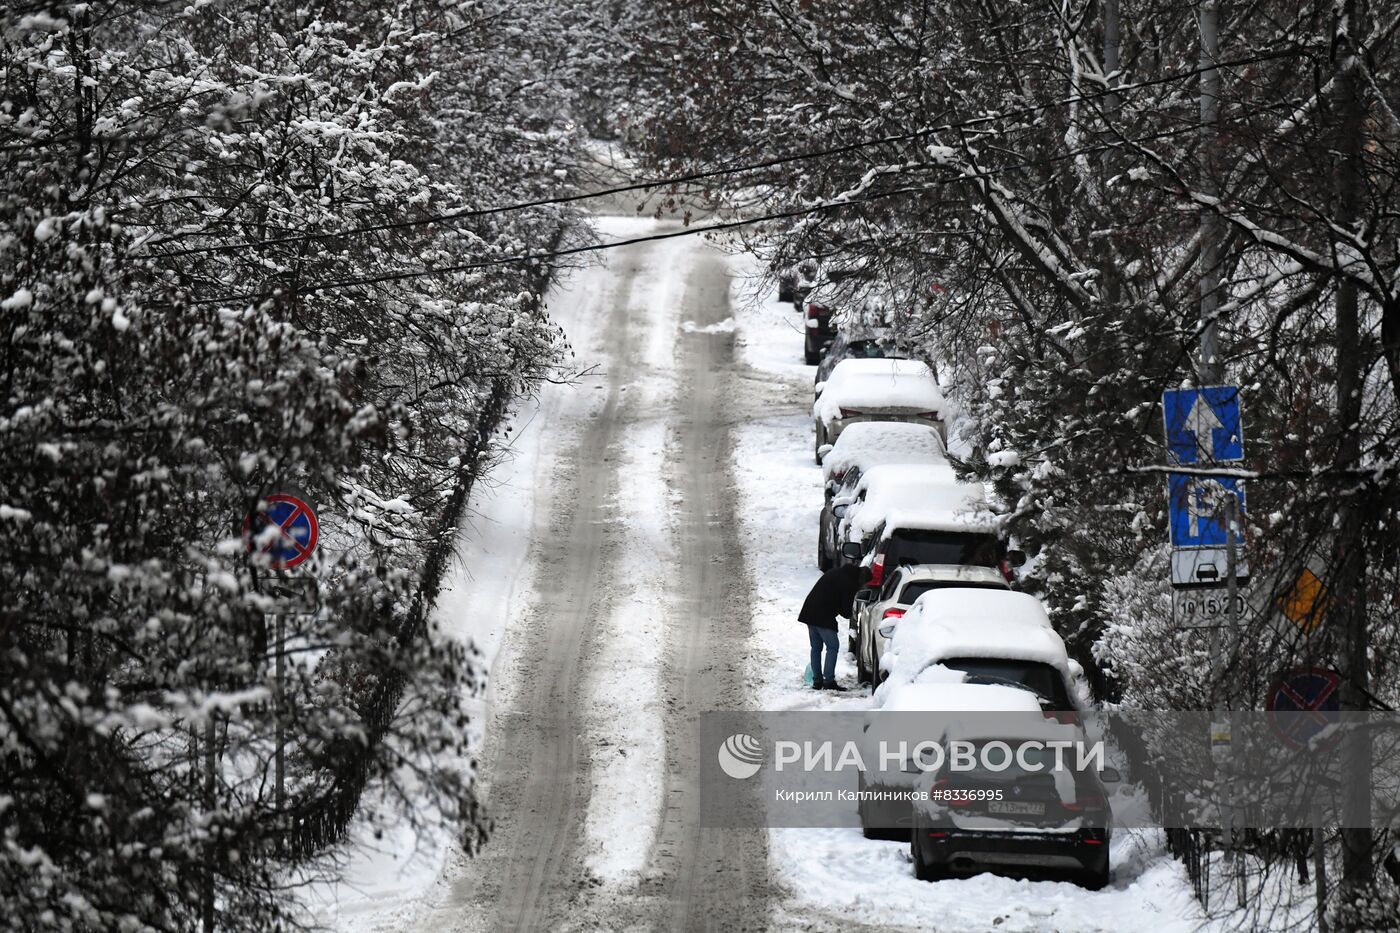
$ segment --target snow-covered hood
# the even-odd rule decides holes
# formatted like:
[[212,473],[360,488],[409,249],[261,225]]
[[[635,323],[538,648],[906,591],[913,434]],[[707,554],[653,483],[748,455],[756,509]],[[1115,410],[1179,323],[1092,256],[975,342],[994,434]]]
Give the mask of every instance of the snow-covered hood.
[[946,448],[937,430],[925,424],[894,422],[863,422],[852,425],[845,429],[823,461],[823,481],[828,482],[854,467],[864,471],[881,466],[898,464],[907,465],[946,463]]

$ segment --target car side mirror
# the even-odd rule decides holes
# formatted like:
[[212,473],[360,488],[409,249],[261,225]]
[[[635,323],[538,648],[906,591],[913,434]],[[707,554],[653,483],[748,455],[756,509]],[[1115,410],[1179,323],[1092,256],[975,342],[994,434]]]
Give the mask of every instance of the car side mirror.
[[888,623],[880,626],[877,630],[879,635],[886,639],[892,638],[895,631],[896,625],[895,623]]
[[842,557],[852,561],[860,560],[863,555],[860,544],[856,542],[846,542],[841,545],[840,552]]
[[814,396],[819,398],[825,388],[825,381],[817,381],[814,386]]
[[1116,768],[1110,767],[1106,767],[1099,771],[1099,776],[1101,781],[1107,784],[1122,783],[1122,775]]
[[843,518],[850,506],[844,504],[833,506],[832,513],[836,518]]
[[861,588],[856,593],[854,599],[858,602],[869,602],[873,600],[876,592],[871,588]]
[[820,445],[817,451],[818,457],[824,458],[830,453],[834,446],[835,445],[829,444]]
[[1011,549],[1006,552],[1006,559],[1010,566],[1014,568],[1019,568],[1023,566],[1028,558],[1025,552],[1019,549]]

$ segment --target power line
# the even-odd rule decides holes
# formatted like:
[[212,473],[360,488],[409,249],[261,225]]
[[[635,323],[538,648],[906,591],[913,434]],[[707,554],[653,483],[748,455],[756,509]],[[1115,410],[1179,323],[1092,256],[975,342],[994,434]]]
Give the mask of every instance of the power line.
[[[1115,147],[1112,143],[1100,143],[1041,159],[1021,161],[986,171],[960,173],[954,177],[915,186],[907,186],[853,198],[845,198],[805,207],[667,232],[555,250],[522,253],[469,263],[407,270],[313,284],[294,288],[297,293],[308,294],[360,285],[368,285],[448,273],[472,271],[601,251],[649,242],[739,228],[769,221],[803,217],[849,205],[867,203],[903,194],[925,192],[944,185],[981,180],[1026,168],[1051,164]],[[246,293],[193,300],[189,304],[200,305],[254,301],[270,297],[265,293]],[[1160,131],[1124,141],[1142,143],[1198,131],[1194,124],[1175,129]],[[948,168],[944,166],[928,166],[932,168]]]
[[[650,242],[732,229],[768,221],[795,218],[845,206],[878,200],[901,194],[929,190],[933,185],[894,189],[862,197],[824,203],[805,208],[770,213],[760,216],[720,222],[673,231],[555,250],[525,253],[468,263],[387,273],[302,286],[295,291],[306,294],[361,285],[379,284],[424,276],[473,271],[513,264],[560,258]],[[194,300],[189,303],[195,305],[251,301],[265,296],[250,293]]]
[[[534,199],[486,208],[461,209],[407,220],[391,221],[332,231],[284,236],[253,241],[193,247],[149,253],[152,258],[172,258],[362,235],[464,219],[492,216],[549,206],[559,206],[602,197],[685,184],[859,151],[863,149],[909,141],[940,133],[973,128],[995,122],[1039,113],[1058,107],[1091,102],[1110,96],[1166,84],[1200,75],[1206,68],[1196,68],[1088,94],[1074,95],[1053,101],[990,114],[938,126],[733,166],[729,166],[576,194]],[[1213,64],[1214,68],[1237,67],[1290,57],[1307,52],[1304,46]]]

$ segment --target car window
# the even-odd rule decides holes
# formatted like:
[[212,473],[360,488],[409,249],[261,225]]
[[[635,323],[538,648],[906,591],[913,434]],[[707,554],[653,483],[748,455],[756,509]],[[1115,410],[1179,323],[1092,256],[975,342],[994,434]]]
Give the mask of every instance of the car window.
[[881,592],[881,600],[889,600],[895,592],[897,592],[902,580],[902,576],[899,572],[889,578],[885,583]]
[[936,564],[993,567],[1000,566],[1001,546],[995,535],[955,532],[902,529],[893,533],[885,544],[886,564],[895,566],[915,564]]
[[1010,659],[984,658],[953,658],[940,661],[944,667],[963,672],[965,682],[981,683],[997,685],[1020,685],[1033,691],[1050,704],[1050,708],[1057,710],[1073,710],[1062,676],[1056,668],[1042,662]]

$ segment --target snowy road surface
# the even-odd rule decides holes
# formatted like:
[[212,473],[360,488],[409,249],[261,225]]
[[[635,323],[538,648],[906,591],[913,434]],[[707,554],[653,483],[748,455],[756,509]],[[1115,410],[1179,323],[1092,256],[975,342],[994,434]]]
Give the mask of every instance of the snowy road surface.
[[[446,632],[475,641],[491,668],[491,686],[484,700],[483,797],[496,826],[482,853],[468,860],[447,839],[390,833],[376,851],[351,863],[346,883],[313,894],[319,920],[344,931],[374,931],[864,929],[1017,930],[1196,930],[1203,924],[1180,867],[1165,856],[1155,835],[1120,833],[1114,844],[1115,883],[1105,892],[989,876],[927,885],[912,878],[905,845],[866,841],[854,830],[700,830],[693,729],[699,713],[712,709],[862,708],[864,691],[817,695],[801,684],[807,638],[793,618],[812,581],[821,472],[810,460],[811,369],[801,364],[801,336],[792,307],[749,298],[743,264],[698,239],[683,238],[612,250],[604,263],[568,273],[548,299],[587,374],[570,385],[551,385],[519,415],[515,452],[476,498],[464,529],[464,562],[438,609]],[[617,239],[660,228],[651,220],[603,218],[602,236]],[[838,671],[849,685],[854,671],[847,657]]]

